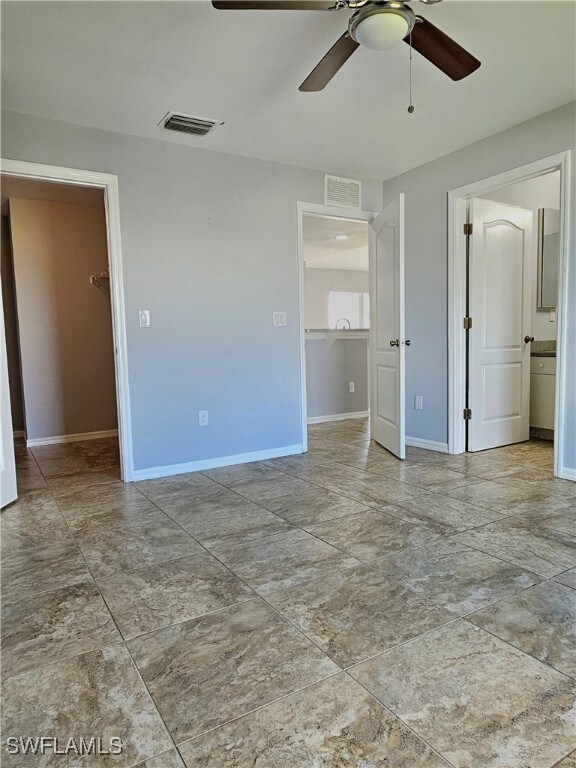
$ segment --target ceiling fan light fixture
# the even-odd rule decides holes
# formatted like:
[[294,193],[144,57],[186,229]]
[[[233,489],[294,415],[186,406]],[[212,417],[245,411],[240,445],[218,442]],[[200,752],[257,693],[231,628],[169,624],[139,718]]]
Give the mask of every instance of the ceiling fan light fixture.
[[384,50],[395,45],[407,37],[414,25],[414,15],[412,11],[401,3],[392,2],[384,6],[368,7],[359,11],[350,19],[349,35],[358,43],[372,50]]

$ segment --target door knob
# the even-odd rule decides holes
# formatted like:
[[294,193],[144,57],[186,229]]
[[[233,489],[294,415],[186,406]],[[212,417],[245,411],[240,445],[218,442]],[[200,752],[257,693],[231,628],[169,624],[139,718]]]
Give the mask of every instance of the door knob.
[[390,342],[390,346],[393,347],[399,347],[400,345],[399,339],[395,339],[397,340],[391,340]]
[[409,339],[404,341],[405,345],[406,346],[411,346],[411,340]]
[[527,344],[532,342],[534,341],[534,337],[532,336],[526,335],[524,338],[524,342]]

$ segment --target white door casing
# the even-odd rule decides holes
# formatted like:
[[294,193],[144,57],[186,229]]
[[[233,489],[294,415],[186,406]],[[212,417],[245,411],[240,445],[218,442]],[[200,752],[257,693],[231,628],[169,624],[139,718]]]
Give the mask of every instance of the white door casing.
[[404,266],[405,244],[404,196],[402,193],[372,221],[370,249],[371,309],[370,330],[371,385],[370,394],[371,437],[399,458],[405,459],[405,365]]
[[120,214],[117,176],[109,174],[7,159],[0,159],[0,168],[3,175],[21,178],[100,188],[104,193],[107,230],[113,336],[115,355],[115,371],[118,413],[118,430],[120,450],[121,479],[126,483],[134,479],[131,412],[128,366],[126,319],[120,224]]
[[17,498],[17,488],[12,423],[8,374],[4,319],[2,299],[1,282],[0,284],[0,508],[3,508]]
[[469,333],[469,403],[472,413],[468,426],[468,451],[478,451],[523,441],[529,439],[530,363],[530,343],[523,339],[531,336],[531,311],[532,211],[473,197],[470,201],[470,220],[471,224],[469,275],[469,303],[472,328]]

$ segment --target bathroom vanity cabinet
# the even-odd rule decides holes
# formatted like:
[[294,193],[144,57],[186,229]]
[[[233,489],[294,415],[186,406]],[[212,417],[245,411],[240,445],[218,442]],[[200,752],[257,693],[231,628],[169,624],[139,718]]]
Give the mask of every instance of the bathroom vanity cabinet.
[[532,356],[531,361],[530,402],[530,427],[549,430],[554,430],[555,393],[556,375],[556,357],[546,356]]

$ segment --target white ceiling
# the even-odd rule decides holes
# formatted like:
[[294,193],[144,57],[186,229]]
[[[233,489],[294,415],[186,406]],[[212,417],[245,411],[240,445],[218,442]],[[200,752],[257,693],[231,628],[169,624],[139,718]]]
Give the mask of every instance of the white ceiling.
[[[304,260],[307,268],[322,269],[334,269],[367,272],[369,268],[368,259],[368,226],[366,222],[309,215],[303,215],[303,242]],[[348,240],[336,240],[336,235],[348,235]]]
[[[447,0],[434,6],[413,2],[415,9],[483,60],[481,69],[456,84],[416,53],[414,57],[414,114],[408,115],[408,46],[402,43],[385,52],[359,49],[322,93],[299,93],[298,85],[343,32],[350,12],[254,11],[215,11],[207,0],[183,2],[2,2],[3,108],[79,124],[307,167],[355,177],[383,180],[575,99],[575,0]],[[156,127],[167,110],[226,121],[206,138],[183,136]]]

